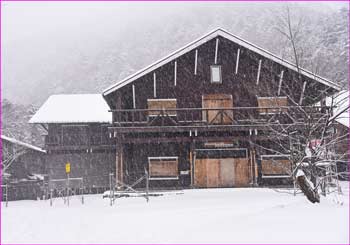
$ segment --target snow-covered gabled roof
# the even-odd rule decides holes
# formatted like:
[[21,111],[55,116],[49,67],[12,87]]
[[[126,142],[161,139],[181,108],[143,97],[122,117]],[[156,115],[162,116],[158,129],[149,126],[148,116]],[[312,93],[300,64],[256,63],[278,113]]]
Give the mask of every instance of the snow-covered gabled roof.
[[1,135],[1,139],[24,147],[27,148],[37,151],[44,153],[46,153],[46,151],[41,148],[38,147],[24,142],[18,140],[10,137],[4,136],[6,135]]
[[330,106],[335,106],[335,108],[333,112],[333,116],[335,119],[335,121],[349,128],[350,127],[349,104],[349,95],[350,97],[349,91],[344,90],[334,95],[333,98],[328,97],[326,101],[327,105]]
[[[132,82],[148,73],[153,71],[171,61],[194,49],[210,40],[219,36],[223,37],[237,44],[261,55],[294,71],[298,72],[296,65],[279,57],[276,55],[245,40],[232,34],[224,29],[219,28],[212,31],[200,38],[190,43],[165,57],[129,76],[113,85],[109,87],[103,91],[103,97]],[[305,76],[320,83],[324,84],[337,90],[341,90],[340,89],[339,85],[331,81],[317,75],[305,69],[300,68],[300,72]]]
[[59,94],[57,95],[51,95],[35,114],[29,121],[29,123],[111,123],[112,119],[112,115],[107,104],[103,98],[101,94]]

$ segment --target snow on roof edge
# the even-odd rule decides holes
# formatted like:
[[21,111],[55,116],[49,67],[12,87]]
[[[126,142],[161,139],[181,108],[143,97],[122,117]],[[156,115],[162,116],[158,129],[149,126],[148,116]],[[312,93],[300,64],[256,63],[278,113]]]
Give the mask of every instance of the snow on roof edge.
[[[164,57],[153,63],[143,68],[135,73],[116,83],[110,86],[103,91],[101,95],[105,96],[130,83],[148,73],[158,68],[176,58],[184,54],[217,36],[221,36],[228,39],[237,44],[255,52],[282,65],[287,67],[292,70],[297,71],[297,66],[294,64],[272,53],[233,34],[222,28],[217,28],[205,35],[193,41],[188,44]],[[299,68],[302,74],[303,75],[311,79],[333,88],[339,91],[341,89],[339,85],[308,70],[300,67]]]
[[[28,123],[32,124],[39,123],[106,123],[112,123],[112,116],[108,109],[110,109],[100,93],[96,94],[56,94],[50,95],[46,101],[43,104],[31,118]],[[54,114],[51,112],[55,112]]]
[[20,145],[30,149],[45,153],[47,152],[43,149],[39,147],[32,145],[28,143],[23,142],[13,138],[3,135],[1,135],[1,139],[4,140],[8,141],[12,143]]

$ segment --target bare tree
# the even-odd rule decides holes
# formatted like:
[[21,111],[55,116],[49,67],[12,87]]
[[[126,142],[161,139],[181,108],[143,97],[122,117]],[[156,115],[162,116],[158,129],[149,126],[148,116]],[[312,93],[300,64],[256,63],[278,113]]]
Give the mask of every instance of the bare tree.
[[[334,127],[337,119],[345,114],[349,110],[349,105],[339,93],[326,99],[327,89],[320,91],[317,98],[307,98],[307,96],[301,95],[300,100],[296,100],[290,92],[292,89],[286,86],[282,88],[282,91],[292,103],[292,106],[281,108],[267,109],[272,118],[276,119],[277,124],[269,124],[269,136],[272,143],[270,147],[256,142],[256,147],[266,151],[271,152],[277,155],[288,155],[292,168],[286,170],[293,179],[294,185],[298,185],[303,192],[311,202],[320,202],[319,189],[324,196],[331,191],[330,187],[336,185],[336,192],[340,192],[338,181],[339,174],[337,170],[337,163],[343,156],[335,153],[334,146],[347,140],[348,136],[348,132],[341,135],[335,133]],[[303,18],[301,17],[293,23],[290,7],[287,5],[283,12],[284,16],[278,16],[276,29],[290,44],[294,61],[296,67],[297,75],[294,82],[302,86],[304,85],[302,70],[300,63],[301,58],[304,54],[302,35],[303,31]],[[307,106],[303,105],[305,101],[322,101],[317,104],[312,104]]]
[[10,176],[9,171],[13,163],[15,163],[21,156],[27,152],[27,149],[21,145],[9,143],[4,143],[4,139],[3,141],[2,154],[2,159],[1,168],[2,179],[5,180]]

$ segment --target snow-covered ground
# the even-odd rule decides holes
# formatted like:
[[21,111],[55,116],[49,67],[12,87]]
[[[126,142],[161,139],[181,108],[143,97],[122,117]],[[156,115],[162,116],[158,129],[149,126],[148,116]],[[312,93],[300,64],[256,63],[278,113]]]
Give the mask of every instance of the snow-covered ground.
[[48,201],[22,201],[10,202],[8,208],[2,207],[1,212],[1,243],[344,243],[349,243],[349,193],[348,182],[343,182],[342,187],[344,194],[341,198],[343,205],[337,203],[334,196],[322,197],[321,204],[310,204],[302,194],[293,196],[291,191],[259,188],[215,189],[186,190],[181,194],[175,194],[149,198],[150,202],[146,203],[145,199],[140,197],[133,197],[117,199],[115,206],[109,206],[109,199],[102,199],[101,195],[94,195],[86,196],[84,206],[80,203],[77,197],[73,197],[69,207],[65,206],[62,200],[56,200],[51,208]]

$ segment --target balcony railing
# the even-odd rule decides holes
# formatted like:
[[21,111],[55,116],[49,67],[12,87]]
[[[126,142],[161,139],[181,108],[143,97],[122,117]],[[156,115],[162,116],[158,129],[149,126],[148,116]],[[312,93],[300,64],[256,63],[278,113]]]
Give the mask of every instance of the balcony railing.
[[137,127],[184,126],[197,126],[240,125],[249,125],[284,124],[313,122],[318,123],[324,122],[330,110],[326,107],[312,106],[288,106],[284,107],[245,107],[223,108],[188,108],[166,109],[141,109],[119,110],[111,110],[113,113],[113,127]]

